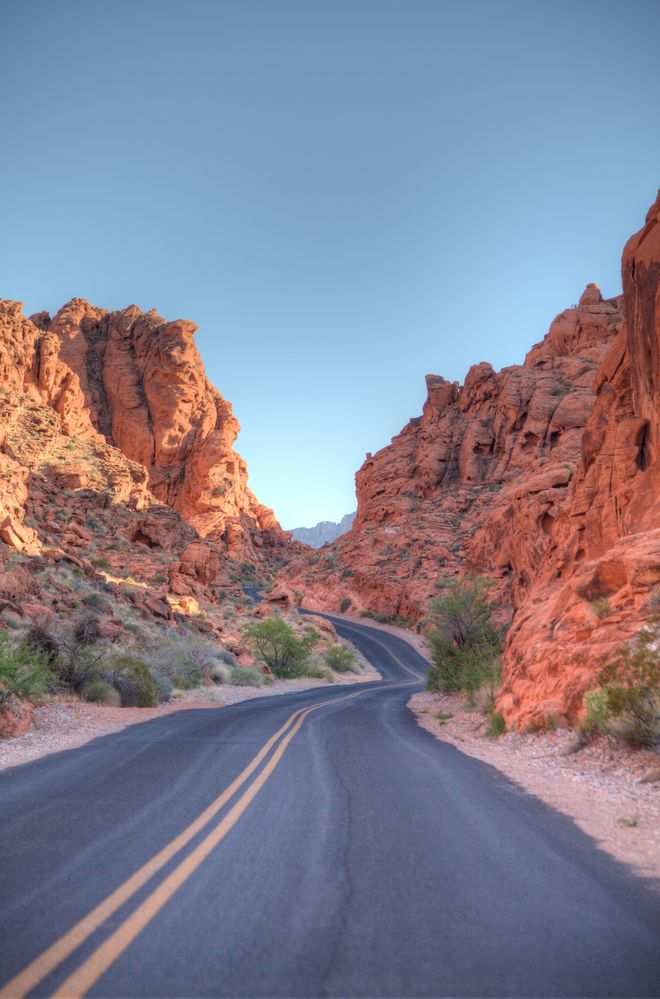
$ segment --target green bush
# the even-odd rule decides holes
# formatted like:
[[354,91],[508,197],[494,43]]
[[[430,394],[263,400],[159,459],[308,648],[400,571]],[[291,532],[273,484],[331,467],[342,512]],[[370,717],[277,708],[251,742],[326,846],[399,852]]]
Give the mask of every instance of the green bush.
[[104,665],[103,678],[119,692],[122,707],[151,707],[157,704],[157,690],[148,664],[137,656],[126,654],[114,654],[107,659]]
[[488,714],[488,718],[489,724],[486,730],[485,735],[490,738],[497,738],[507,732],[506,723],[502,715],[498,712],[492,709]]
[[275,676],[288,679],[306,675],[306,666],[308,658],[320,637],[314,628],[307,626],[304,630],[302,638],[298,638],[291,627],[281,618],[272,617],[245,628],[245,635],[257,657],[263,660],[270,668]]
[[88,702],[100,704],[106,706],[121,706],[121,697],[119,692],[112,684],[98,677],[89,679],[83,683],[80,689],[80,695]]
[[325,651],[324,656],[326,664],[333,671],[342,673],[347,672],[359,672],[358,662],[356,653],[352,650],[343,645],[336,643],[328,646]]
[[33,699],[41,697],[47,689],[52,677],[48,656],[45,652],[34,651],[24,640],[15,645],[11,641],[7,630],[3,628],[0,632],[0,704],[6,703],[14,697],[21,699]]
[[427,689],[466,693],[471,701],[480,687],[495,687],[500,681],[502,641],[500,633],[491,620],[493,607],[486,597],[490,582],[482,577],[465,577],[448,583],[444,595],[433,602],[431,612],[432,628],[430,638],[433,664],[428,674]]
[[341,600],[340,607],[340,612],[345,613],[352,605],[352,600],[347,597]]
[[586,738],[599,732],[609,736],[622,739],[634,747],[656,748],[660,742],[660,625],[658,619],[654,619],[629,645],[620,647],[616,658],[604,668],[599,677],[599,687],[585,696],[586,714],[581,727],[581,735]]
[[237,666],[231,672],[230,681],[232,685],[241,686],[263,686],[266,682],[266,678],[262,672],[256,667],[245,667]]

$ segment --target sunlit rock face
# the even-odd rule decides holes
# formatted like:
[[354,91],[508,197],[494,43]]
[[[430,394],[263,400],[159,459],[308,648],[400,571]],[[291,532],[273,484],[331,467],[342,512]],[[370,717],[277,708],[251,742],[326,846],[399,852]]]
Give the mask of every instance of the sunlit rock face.
[[200,536],[212,539],[234,558],[258,559],[263,549],[286,546],[288,536],[280,530],[272,511],[258,502],[248,487],[247,465],[233,447],[239,428],[230,405],[208,381],[194,338],[196,324],[183,320],[168,323],[153,310],[145,314],[135,306],[114,313],[100,309],[81,299],[72,299],[52,319],[44,312],[20,323],[34,356],[33,396],[56,409],[64,432],[80,437],[99,435],[131,461],[147,469],[149,491],[158,499],[178,511]]
[[654,587],[660,582],[659,439],[659,304],[660,230],[657,201],[643,229],[627,243],[623,257],[623,296],[604,301],[596,285],[588,285],[577,306],[559,314],[543,341],[530,350],[524,363],[495,372],[487,362],[472,366],[462,387],[435,375],[427,376],[427,399],[421,416],[411,420],[391,444],[366,460],[356,476],[358,510],[352,530],[327,550],[294,560],[281,574],[282,586],[303,592],[306,604],[327,610],[344,606],[423,622],[440,578],[470,571],[495,579],[493,594],[502,618],[510,623],[504,659],[504,682],[498,705],[510,725],[540,724],[548,717],[575,719],[581,710],[583,694],[617,646],[635,633],[652,612]]
[[315,549],[333,541],[350,530],[356,514],[352,513],[346,515],[338,522],[322,521],[309,528],[296,528],[291,531],[292,538]]

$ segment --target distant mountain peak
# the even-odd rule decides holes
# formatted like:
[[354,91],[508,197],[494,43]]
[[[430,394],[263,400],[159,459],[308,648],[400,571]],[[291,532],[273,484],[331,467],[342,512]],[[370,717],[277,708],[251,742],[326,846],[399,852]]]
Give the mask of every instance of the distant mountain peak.
[[325,544],[333,541],[350,530],[355,516],[355,512],[346,515],[337,523],[330,521],[322,521],[311,527],[300,527],[292,530],[293,538],[314,548],[320,548]]

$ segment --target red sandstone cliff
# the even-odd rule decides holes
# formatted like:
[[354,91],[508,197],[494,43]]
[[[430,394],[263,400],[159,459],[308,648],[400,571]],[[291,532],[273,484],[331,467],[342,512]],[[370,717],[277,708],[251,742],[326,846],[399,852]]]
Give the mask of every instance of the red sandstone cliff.
[[293,562],[280,577],[285,587],[303,591],[307,605],[335,609],[350,599],[353,608],[422,620],[441,577],[471,570],[493,577],[502,614],[511,621],[504,659],[504,683],[499,706],[509,724],[537,724],[550,715],[573,719],[580,710],[583,693],[618,643],[634,634],[650,611],[660,576],[659,446],[660,424],[658,385],[660,366],[659,328],[660,204],[656,203],[643,230],[630,240],[623,254],[624,297],[604,301],[595,285],[588,286],[577,306],[558,315],[544,340],[530,351],[524,364],[496,372],[485,362],[472,367],[462,387],[435,376],[427,376],[428,396],[421,417],[412,420],[388,446],[366,461],[356,476],[358,511],[352,530],[332,546]]
[[[59,418],[58,430],[73,439],[109,445],[145,471],[137,472],[142,492],[177,510],[199,536],[207,538],[232,557],[250,561],[258,560],[260,551],[280,548],[287,540],[270,510],[259,503],[247,486],[246,462],[233,449],[239,426],[230,406],[207,380],[194,339],[195,324],[184,321],[168,323],[153,311],[145,314],[134,306],[120,312],[108,312],[75,298],[60,310],[53,320],[44,312],[26,320],[16,303],[3,302],[0,308],[0,371],[3,376],[4,419],[0,419],[4,434],[22,411],[23,402],[48,406]],[[21,521],[20,487],[14,486],[13,502],[8,496],[3,512],[12,518],[13,531]],[[118,498],[129,499],[135,489],[116,486]],[[16,471],[16,479],[25,478],[25,471]]]

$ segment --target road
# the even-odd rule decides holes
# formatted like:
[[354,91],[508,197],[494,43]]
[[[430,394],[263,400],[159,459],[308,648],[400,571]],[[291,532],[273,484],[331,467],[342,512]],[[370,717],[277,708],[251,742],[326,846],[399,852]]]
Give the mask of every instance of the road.
[[650,996],[658,993],[658,902],[644,884],[598,849],[571,821],[515,787],[496,770],[436,740],[417,726],[404,704],[419,685],[425,662],[407,643],[382,631],[336,622],[382,673],[383,681],[349,688],[331,687],[244,702],[233,707],[174,713],[6,772],[0,778],[0,982],[11,982],[0,995],[115,996]]

